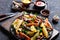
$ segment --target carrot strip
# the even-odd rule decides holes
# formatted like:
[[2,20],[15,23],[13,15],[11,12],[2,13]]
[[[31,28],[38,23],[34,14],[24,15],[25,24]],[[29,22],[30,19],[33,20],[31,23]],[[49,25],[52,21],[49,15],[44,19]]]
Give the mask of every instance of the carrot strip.
[[27,40],[31,40],[30,37],[29,37],[23,33],[21,31],[20,34],[21,38],[25,37],[26,39]]

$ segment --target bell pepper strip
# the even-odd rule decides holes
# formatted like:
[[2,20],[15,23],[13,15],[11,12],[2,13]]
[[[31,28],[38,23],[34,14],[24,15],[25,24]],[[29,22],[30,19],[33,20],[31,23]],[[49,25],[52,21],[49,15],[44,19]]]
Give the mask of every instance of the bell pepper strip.
[[46,18],[45,21],[44,25],[48,28],[50,28],[52,31],[53,28],[49,21],[48,22],[48,18]]
[[19,33],[21,38],[25,37],[26,39],[27,40],[31,40],[30,37],[29,37],[23,33],[21,32]]
[[35,26],[39,26],[39,24],[37,23],[29,23],[25,25],[29,26],[33,26],[31,25]]

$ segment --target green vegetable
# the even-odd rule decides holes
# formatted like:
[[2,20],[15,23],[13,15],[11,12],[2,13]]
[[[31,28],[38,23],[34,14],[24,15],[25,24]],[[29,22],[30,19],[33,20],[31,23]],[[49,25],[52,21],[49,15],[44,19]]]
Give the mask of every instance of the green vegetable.
[[29,14],[25,11],[23,11],[25,16],[27,14]]
[[42,32],[42,29],[40,27],[40,32]]
[[38,15],[38,13],[33,14],[36,15]]
[[19,27],[24,28],[25,28],[23,25]]
[[14,28],[14,25],[11,25],[12,28]]
[[30,19],[34,22],[35,19],[33,18]]
[[41,28],[36,26],[34,27],[38,30]]
[[37,15],[33,15],[35,16],[32,18],[36,19]]
[[24,22],[24,24],[27,24],[27,22]]
[[32,40],[36,40],[36,39],[39,35],[39,29],[38,32],[30,39]]
[[27,34],[28,30],[24,30],[26,29],[22,30],[23,33]]
[[42,32],[42,28],[40,27],[34,27],[41,32]]

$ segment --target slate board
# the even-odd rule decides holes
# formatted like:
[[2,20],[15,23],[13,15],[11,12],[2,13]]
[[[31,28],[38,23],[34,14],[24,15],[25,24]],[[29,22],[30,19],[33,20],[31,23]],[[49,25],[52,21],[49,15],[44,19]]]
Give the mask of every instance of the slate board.
[[[11,24],[15,19],[21,15],[23,14],[19,13],[17,15],[5,21],[1,24],[2,27],[9,32],[10,32],[10,28]],[[53,39],[59,32],[60,31],[58,31],[54,29],[53,28],[53,33],[51,38],[49,40]]]

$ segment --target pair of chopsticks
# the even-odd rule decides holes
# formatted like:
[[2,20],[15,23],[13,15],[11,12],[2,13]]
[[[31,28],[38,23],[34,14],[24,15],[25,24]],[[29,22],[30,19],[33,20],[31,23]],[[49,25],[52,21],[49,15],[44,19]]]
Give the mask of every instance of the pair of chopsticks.
[[[9,13],[7,14],[2,14],[7,16],[5,16],[1,18],[0,17],[0,22],[4,20],[12,17],[16,15],[17,14]],[[2,16],[2,15],[1,14],[1,16]]]

